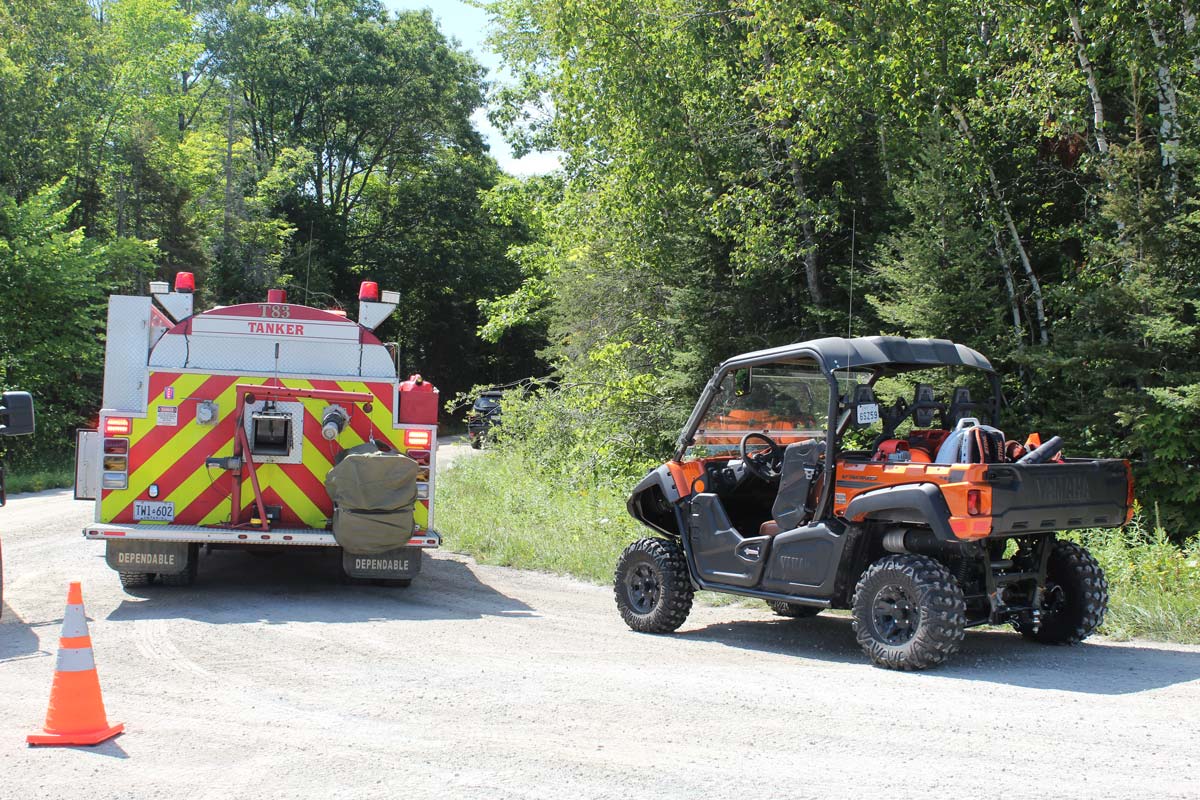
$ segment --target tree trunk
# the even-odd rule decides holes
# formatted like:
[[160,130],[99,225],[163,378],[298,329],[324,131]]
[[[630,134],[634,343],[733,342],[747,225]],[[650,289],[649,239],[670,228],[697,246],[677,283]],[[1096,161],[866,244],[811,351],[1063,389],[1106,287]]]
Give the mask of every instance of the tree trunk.
[[1171,73],[1166,35],[1161,22],[1155,19],[1151,10],[1147,7],[1147,18],[1152,40],[1158,53],[1156,68],[1158,103],[1160,123],[1159,128],[1159,140],[1162,168],[1167,172],[1170,197],[1173,203],[1178,194],[1177,155],[1179,150],[1181,135],[1178,113],[1178,98],[1175,83]]
[[[1004,199],[998,179],[990,163],[984,163],[993,199],[1001,214],[1013,245],[1020,259],[1029,284],[1035,308],[1035,315],[1039,341],[1044,345],[1048,344],[1048,330],[1045,316],[1043,296],[1039,281],[1034,271],[1027,251],[1021,239],[1008,206]],[[952,104],[951,109],[961,132],[971,146],[978,152],[970,126],[962,110]]]
[[231,83],[228,94],[227,125],[227,138],[224,162],[224,184],[222,239],[222,258],[225,262],[227,270],[232,267],[231,262],[233,250],[233,231],[234,219],[233,196],[233,154],[235,95],[235,91]]
[[1091,98],[1093,109],[1093,120],[1097,149],[1103,155],[1108,155],[1109,145],[1104,128],[1104,107],[1094,67],[1087,53],[1087,43],[1083,33],[1078,6],[1075,0],[1068,0],[1068,11],[1080,65],[1085,75]]
[[1197,17],[1188,2],[1182,2],[1182,14],[1184,30],[1188,37],[1188,49],[1192,51],[1192,65],[1194,73],[1200,73],[1200,51],[1191,40],[1197,26]]
[[1022,346],[1025,338],[1019,300],[1017,295],[1015,281],[1011,268],[1008,255],[1004,249],[999,229],[994,226],[991,226],[996,253],[1002,270],[1012,318],[1013,327]]
[[804,258],[807,289],[814,303],[818,305],[824,305],[825,299],[820,283],[818,252],[811,212],[801,166],[797,159],[789,156],[789,163],[794,190],[797,196],[800,215],[801,227],[805,244]]

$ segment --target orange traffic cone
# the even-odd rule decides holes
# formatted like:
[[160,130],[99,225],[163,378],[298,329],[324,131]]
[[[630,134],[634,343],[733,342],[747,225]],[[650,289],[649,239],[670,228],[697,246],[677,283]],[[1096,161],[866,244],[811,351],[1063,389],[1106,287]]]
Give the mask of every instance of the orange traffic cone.
[[124,731],[124,724],[108,726],[83,605],[80,582],[70,584],[49,704],[43,734],[29,734],[26,741],[31,745],[95,745]]

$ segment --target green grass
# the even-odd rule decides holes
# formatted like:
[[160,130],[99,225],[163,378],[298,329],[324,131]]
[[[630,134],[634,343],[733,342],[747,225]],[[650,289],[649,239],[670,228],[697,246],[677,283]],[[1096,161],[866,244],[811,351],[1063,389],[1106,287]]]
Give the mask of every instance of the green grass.
[[1088,548],[1100,563],[1110,584],[1109,612],[1101,632],[1109,636],[1122,639],[1137,637],[1196,644],[1200,644],[1200,538],[1194,536],[1181,547],[1173,543],[1162,529],[1148,530],[1140,513],[1128,528],[1086,531],[1072,537]]
[[450,548],[470,554],[482,562],[566,574],[599,583],[610,582],[618,556],[627,544],[643,535],[645,530],[625,512],[625,497],[612,489],[573,490],[542,476],[517,454],[490,450],[478,456],[460,459],[439,482],[438,528]]
[[28,492],[35,492],[50,489],[69,487],[74,484],[74,465],[73,458],[63,457],[59,459],[52,459],[44,466],[35,470],[20,468],[7,468],[5,474],[7,494],[12,495]]
[[[567,574],[600,584],[610,583],[617,558],[626,544],[647,534],[647,530],[627,516],[624,493],[608,488],[576,490],[542,476],[517,454],[491,450],[477,457],[461,459],[439,483],[438,527],[451,549],[469,554],[486,563]],[[1200,538],[1194,537],[1182,547],[1173,544],[1162,530],[1149,531],[1140,516],[1126,529],[1085,531],[1069,536],[1085,545],[1098,558],[1110,582],[1110,607],[1102,633],[1118,639],[1139,638],[1200,644]],[[716,605],[747,602],[734,596],[702,592],[703,602]]]

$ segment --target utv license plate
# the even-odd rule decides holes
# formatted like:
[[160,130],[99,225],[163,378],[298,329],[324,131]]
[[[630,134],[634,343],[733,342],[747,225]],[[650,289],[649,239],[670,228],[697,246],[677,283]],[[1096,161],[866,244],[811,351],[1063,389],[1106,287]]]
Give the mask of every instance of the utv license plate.
[[171,522],[175,517],[174,502],[150,501],[135,501],[133,514],[135,520],[144,521]]

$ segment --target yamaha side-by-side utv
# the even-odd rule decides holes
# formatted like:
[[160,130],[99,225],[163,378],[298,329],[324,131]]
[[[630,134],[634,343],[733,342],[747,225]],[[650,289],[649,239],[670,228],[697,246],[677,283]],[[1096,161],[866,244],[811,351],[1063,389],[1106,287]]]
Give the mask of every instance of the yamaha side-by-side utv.
[[872,337],[820,339],[741,355],[722,363],[706,386],[678,441],[674,458],[642,479],[628,501],[629,512],[658,535],[632,543],[621,556],[615,574],[616,603],[628,626],[640,632],[667,633],[684,623],[698,588],[764,599],[780,616],[809,618],[828,608],[851,610],[857,640],[874,663],[895,669],[921,669],[941,663],[958,649],[969,626],[1010,623],[1029,639],[1052,644],[1080,642],[1102,624],[1108,600],[1107,583],[1097,561],[1080,545],[1055,537],[1062,530],[1124,526],[1132,516],[1133,484],[1128,461],[1063,457],[1060,437],[1042,442],[1037,434],[1007,440],[999,430],[1000,382],[988,359],[972,349],[943,340]]

